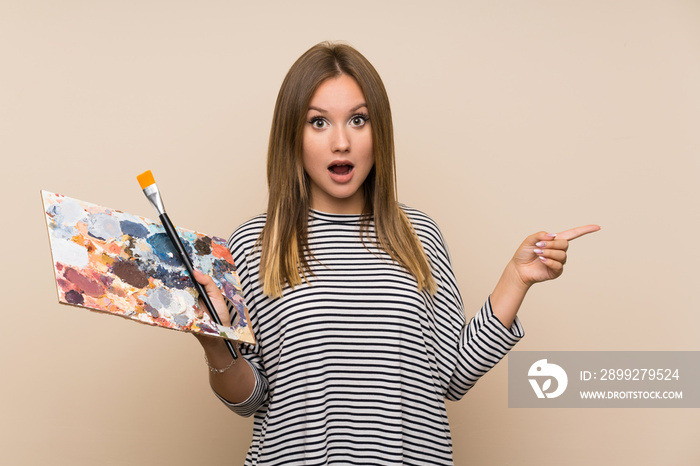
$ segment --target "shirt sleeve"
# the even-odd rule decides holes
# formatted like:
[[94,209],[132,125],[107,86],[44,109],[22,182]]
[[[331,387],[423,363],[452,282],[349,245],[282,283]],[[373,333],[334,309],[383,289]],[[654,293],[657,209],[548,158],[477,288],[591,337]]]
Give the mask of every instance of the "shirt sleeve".
[[[247,307],[253,331],[256,336],[260,334],[256,312],[256,304],[248,266],[248,259],[257,238],[254,228],[249,227],[251,221],[237,229],[230,238],[228,243],[237,271],[243,292],[243,296]],[[216,396],[232,411],[242,416],[247,417],[253,414],[268,401],[269,393],[269,386],[267,377],[260,351],[260,345],[239,344],[240,351],[246,363],[250,365],[254,375],[255,381],[254,389],[248,399],[239,403],[231,403],[215,392]],[[229,302],[229,311],[233,317],[237,314]]]
[[245,360],[252,368],[255,378],[255,383],[253,391],[247,400],[239,403],[232,403],[222,397],[214,391],[215,395],[232,411],[241,416],[248,417],[255,413],[267,400],[268,396],[268,387],[266,378],[263,375],[260,370],[256,368],[255,364],[250,362],[249,356],[244,355]]
[[451,258],[445,241],[436,223],[425,214],[412,210],[412,222],[430,261],[437,289],[430,299],[437,330],[433,347],[438,352],[437,359],[443,392],[446,399],[456,401],[462,398],[486,372],[493,368],[525,334],[517,315],[510,329],[506,328],[493,313],[489,297],[476,315],[467,324],[462,299],[452,267]]
[[461,399],[483,375],[496,365],[515,345],[525,334],[517,316],[508,330],[493,313],[489,297],[480,310],[462,330],[458,343],[458,350],[455,365],[446,395],[446,399],[454,401]]

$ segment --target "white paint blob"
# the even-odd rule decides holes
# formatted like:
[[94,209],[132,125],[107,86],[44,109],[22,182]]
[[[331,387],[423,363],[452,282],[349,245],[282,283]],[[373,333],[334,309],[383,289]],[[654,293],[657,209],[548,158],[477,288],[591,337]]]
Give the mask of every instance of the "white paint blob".
[[52,251],[54,262],[74,267],[85,267],[89,265],[89,258],[87,249],[85,247],[68,240],[56,238],[52,240]]
[[87,214],[82,206],[76,201],[70,198],[63,198],[62,202],[52,205],[48,211],[53,217],[55,222],[59,227],[64,226],[71,227],[77,225],[78,222],[85,221]]

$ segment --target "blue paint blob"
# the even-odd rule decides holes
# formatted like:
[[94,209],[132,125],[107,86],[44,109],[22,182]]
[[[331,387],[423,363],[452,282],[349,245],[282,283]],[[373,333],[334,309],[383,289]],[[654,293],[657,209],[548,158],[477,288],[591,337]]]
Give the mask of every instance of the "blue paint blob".
[[236,269],[235,265],[232,264],[222,259],[223,260],[217,260],[212,263],[214,271],[213,274],[214,276],[219,277],[225,276],[227,273],[235,276]]
[[242,304],[238,302],[237,301],[234,305],[235,310],[238,317],[237,325],[241,327],[247,327],[247,321],[245,315],[245,310]]
[[[151,246],[155,254],[166,264],[172,266],[183,267],[184,271],[184,265],[180,259],[170,239],[166,233],[158,233],[152,235],[147,238],[147,241]],[[192,250],[189,244],[185,241],[184,245],[186,251],[191,258],[192,256]]]
[[105,213],[96,213],[98,214],[91,215],[88,220],[88,234],[93,237],[105,241],[114,238],[119,238],[122,234],[119,222],[117,219],[110,215]]
[[189,318],[185,315],[180,314],[172,317],[172,319],[177,325],[182,326],[186,326],[189,322]]
[[125,234],[129,235],[136,238],[145,238],[148,236],[149,232],[148,228],[141,224],[127,220],[122,220],[120,223],[121,231]]
[[183,265],[181,271],[171,271],[162,266],[158,266],[152,273],[153,278],[162,281],[164,285],[170,288],[174,288],[183,290],[194,286]]

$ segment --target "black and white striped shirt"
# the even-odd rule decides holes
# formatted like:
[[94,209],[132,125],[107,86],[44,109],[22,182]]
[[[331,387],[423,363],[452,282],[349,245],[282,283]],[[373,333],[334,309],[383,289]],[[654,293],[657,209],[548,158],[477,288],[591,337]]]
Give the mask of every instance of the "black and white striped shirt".
[[[404,207],[431,263],[438,290],[434,295],[418,291],[415,279],[384,252],[359,238],[359,215],[340,215],[311,211],[309,221],[309,245],[315,260],[310,262],[314,275],[292,290],[286,287],[282,299],[270,299],[263,294],[259,277],[260,251],[254,246],[265,222],[264,214],[242,224],[230,238],[229,245],[238,270],[257,344],[241,346],[241,351],[257,377],[254,391],[248,400],[238,404],[225,403],[235,412],[244,416],[255,414],[253,437],[245,465],[342,464],[373,465],[452,465],[452,445],[444,400],[458,400],[524,336],[518,318],[509,330],[491,312],[489,300],[467,326],[460,296],[442,235],[434,222],[422,212]],[[373,226],[369,236],[374,239]]]

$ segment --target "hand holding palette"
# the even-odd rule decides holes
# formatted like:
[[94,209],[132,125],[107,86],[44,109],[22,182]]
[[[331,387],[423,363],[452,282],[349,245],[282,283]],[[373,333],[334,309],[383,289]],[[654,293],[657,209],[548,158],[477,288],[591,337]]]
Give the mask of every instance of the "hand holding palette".
[[60,303],[88,308],[128,318],[143,323],[177,330],[204,334],[247,343],[255,343],[234,262],[224,239],[178,228],[179,235],[196,268],[210,275],[229,301],[235,314],[232,319],[232,327],[218,326],[205,311],[202,318],[197,317],[197,293],[188,273],[183,267],[169,238],[161,224],[147,219],[42,190],[42,194]]

